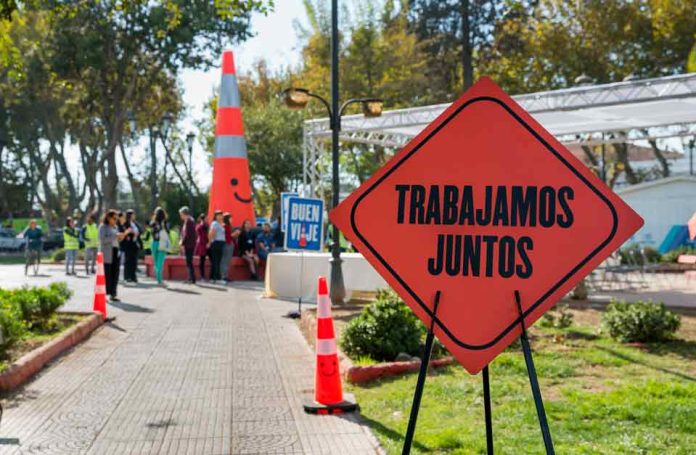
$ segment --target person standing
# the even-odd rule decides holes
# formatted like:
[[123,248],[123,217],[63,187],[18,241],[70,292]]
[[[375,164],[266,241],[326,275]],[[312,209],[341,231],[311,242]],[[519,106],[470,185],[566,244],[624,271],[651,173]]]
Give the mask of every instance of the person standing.
[[208,226],[205,214],[200,214],[198,218],[198,223],[196,226],[196,236],[195,255],[199,257],[199,271],[201,280],[205,280],[205,264],[206,256],[208,256]]
[[154,212],[151,219],[150,226],[152,233],[153,242],[151,247],[156,278],[159,284],[163,284],[163,269],[167,253],[170,248],[169,228],[167,222],[167,215],[165,211],[162,207],[157,207]]
[[42,241],[43,233],[41,228],[35,219],[31,219],[28,227],[24,230],[23,237],[26,241],[25,275],[27,275],[32,256],[35,256],[35,260],[40,263],[42,247]]
[[96,271],[96,257],[99,246],[99,236],[98,227],[96,223],[96,218],[95,214],[90,214],[87,219],[87,223],[83,226],[81,234],[85,247],[85,274],[94,274]]
[[72,217],[67,217],[63,231],[64,249],[65,257],[66,275],[75,275],[75,265],[79,248],[79,233],[76,231]]
[[225,244],[223,248],[221,263],[221,276],[225,282],[229,282],[229,272],[230,262],[234,256],[236,236],[237,238],[239,236],[239,232],[234,230],[232,226],[232,217],[230,213],[226,212],[223,215],[223,225],[225,233]]
[[252,232],[251,231],[251,224],[250,220],[244,220],[239,237],[238,243],[239,245],[240,257],[247,262],[250,272],[252,280],[258,280],[257,271],[257,267],[260,259],[256,253],[255,244],[255,240]]
[[191,215],[188,207],[184,206],[179,209],[179,213],[182,221],[182,225],[179,246],[183,250],[185,257],[188,274],[188,278],[187,283],[195,284],[196,280],[193,261],[194,253],[197,241],[197,236],[195,223]]
[[133,219],[134,211],[132,210],[127,210],[125,214],[125,218],[120,230],[125,234],[120,243],[121,250],[124,255],[124,281],[136,283],[137,279],[136,273],[138,256],[138,230]]
[[221,280],[221,272],[220,268],[225,242],[225,232],[223,224],[223,213],[220,211],[214,211],[214,219],[210,226],[208,234],[208,244],[211,261],[211,281],[215,282]]
[[110,301],[119,301],[117,294],[117,289],[120,263],[119,252],[119,242],[126,234],[118,231],[117,222],[118,214],[115,210],[111,209],[104,214],[98,231],[99,243],[99,248],[103,255],[106,286],[106,292],[110,297]]

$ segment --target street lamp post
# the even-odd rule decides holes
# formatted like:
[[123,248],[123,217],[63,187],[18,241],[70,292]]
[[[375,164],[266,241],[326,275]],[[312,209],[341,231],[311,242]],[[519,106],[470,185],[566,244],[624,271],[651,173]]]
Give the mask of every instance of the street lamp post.
[[[378,117],[382,114],[383,100],[376,98],[356,98],[347,100],[339,107],[337,94],[333,97],[335,102],[330,105],[324,98],[305,89],[299,88],[289,88],[284,91],[286,105],[292,109],[303,109],[308,103],[310,98],[314,98],[320,101],[327,109],[332,133],[332,209],[339,204],[340,185],[339,178],[339,146],[340,120],[348,106],[357,103],[362,104],[363,114],[367,117]],[[338,228],[334,223],[331,248],[332,255],[331,262],[330,289],[330,296],[332,303],[339,304],[344,302],[346,294],[342,271],[340,253],[340,243],[339,239],[340,233]]]
[[[319,99],[326,108],[328,112],[332,134],[332,209],[338,205],[340,192],[339,171],[339,135],[341,127],[341,117],[349,105],[356,103],[361,103],[365,117],[377,117],[381,115],[383,104],[382,100],[377,98],[361,98],[349,99],[341,105],[339,98],[339,58],[338,11],[337,0],[332,0],[331,33],[331,105],[322,97],[302,88],[289,88],[284,91],[286,105],[293,109],[303,109],[311,98]],[[340,232],[337,226],[333,224],[332,249],[330,284],[330,296],[332,303],[339,304],[344,302],[346,294],[341,265],[339,236]]]

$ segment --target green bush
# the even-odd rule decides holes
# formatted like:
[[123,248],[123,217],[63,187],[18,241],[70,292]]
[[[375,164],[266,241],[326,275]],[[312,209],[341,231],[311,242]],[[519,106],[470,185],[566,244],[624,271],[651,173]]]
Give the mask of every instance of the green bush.
[[569,304],[558,304],[543,315],[540,324],[544,327],[551,327],[559,329],[570,327],[572,325],[573,315],[569,310]]
[[378,291],[376,300],[364,308],[361,313],[347,324],[341,335],[340,343],[342,350],[352,358],[358,358],[366,356],[379,361],[392,361],[401,352],[411,355],[420,355],[420,342],[424,331],[424,327],[414,314],[398,296],[391,290]]
[[18,309],[21,318],[29,329],[36,329],[44,331],[50,329],[55,314],[58,308],[66,302],[72,294],[65,283],[53,283],[47,287],[22,288],[10,291],[5,291],[7,300]]
[[680,326],[680,316],[667,309],[664,303],[659,303],[639,301],[632,303],[628,303],[621,301],[612,301],[602,316],[602,323],[612,338],[622,342],[650,342],[663,341],[671,339]]
[[11,347],[18,341],[24,337],[27,331],[27,325],[23,319],[22,314],[19,307],[15,304],[10,295],[12,291],[0,290],[0,329],[2,332],[2,338],[0,344],[0,348],[3,351]]
[[662,254],[661,261],[665,263],[676,263],[679,256],[685,254],[692,255],[696,255],[696,249],[685,246],[682,246],[663,255]]
[[624,265],[640,265],[653,264],[662,261],[664,261],[662,256],[655,248],[647,246],[642,248],[639,244],[632,244],[619,250],[620,262]]

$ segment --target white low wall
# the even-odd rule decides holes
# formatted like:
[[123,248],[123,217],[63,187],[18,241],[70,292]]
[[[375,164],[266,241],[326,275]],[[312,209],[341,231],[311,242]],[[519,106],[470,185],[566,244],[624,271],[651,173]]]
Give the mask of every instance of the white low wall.
[[[265,293],[267,297],[290,299],[297,299],[301,294],[303,301],[316,302],[317,282],[318,276],[323,275],[330,279],[330,253],[309,253],[287,252],[285,253],[271,253],[268,257],[265,272]],[[353,291],[375,291],[389,286],[360,253],[342,253],[341,257],[343,261],[342,266],[344,281],[348,299]]]

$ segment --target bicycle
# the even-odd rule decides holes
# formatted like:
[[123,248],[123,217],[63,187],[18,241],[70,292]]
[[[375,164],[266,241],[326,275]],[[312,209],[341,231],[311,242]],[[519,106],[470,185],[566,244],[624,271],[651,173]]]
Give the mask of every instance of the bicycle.
[[41,259],[40,252],[38,249],[27,248],[26,253],[25,276],[29,274],[28,273],[29,267],[32,267],[33,272],[35,276],[38,275],[39,268]]

